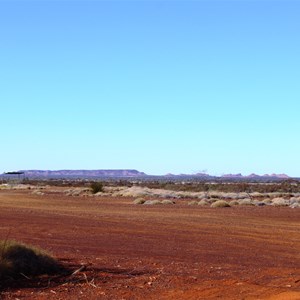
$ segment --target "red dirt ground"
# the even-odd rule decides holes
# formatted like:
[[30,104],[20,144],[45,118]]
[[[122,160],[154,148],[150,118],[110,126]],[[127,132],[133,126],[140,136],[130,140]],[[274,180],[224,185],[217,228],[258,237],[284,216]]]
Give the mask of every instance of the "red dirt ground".
[[33,279],[11,280],[1,283],[1,299],[181,299],[250,299],[291,300],[300,299],[300,209],[273,207],[238,207],[214,209],[188,205],[181,199],[174,205],[145,206],[132,204],[133,199],[123,198],[66,197],[61,193],[47,193],[43,196],[33,195],[28,191],[15,191],[1,190],[0,195],[0,240],[7,237],[38,246],[49,251],[59,260],[74,271],[83,264],[87,267],[75,275],[62,277],[56,276]]

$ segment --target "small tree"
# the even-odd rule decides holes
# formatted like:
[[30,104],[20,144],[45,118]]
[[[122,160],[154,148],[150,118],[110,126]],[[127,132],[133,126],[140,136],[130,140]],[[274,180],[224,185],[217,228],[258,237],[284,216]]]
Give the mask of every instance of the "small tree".
[[99,192],[103,192],[103,184],[100,182],[95,182],[91,183],[91,186],[90,186],[92,190],[92,193],[95,194]]

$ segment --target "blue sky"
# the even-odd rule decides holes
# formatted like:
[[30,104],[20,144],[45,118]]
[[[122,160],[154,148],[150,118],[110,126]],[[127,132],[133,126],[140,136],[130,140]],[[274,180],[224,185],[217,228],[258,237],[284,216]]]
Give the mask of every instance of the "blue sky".
[[0,1],[0,92],[1,148],[0,171],[24,169],[106,169],[133,168],[151,174],[207,172],[216,175],[227,173],[286,173],[292,176],[300,176],[300,122],[299,118],[300,106],[300,1],[213,1],[58,1]]

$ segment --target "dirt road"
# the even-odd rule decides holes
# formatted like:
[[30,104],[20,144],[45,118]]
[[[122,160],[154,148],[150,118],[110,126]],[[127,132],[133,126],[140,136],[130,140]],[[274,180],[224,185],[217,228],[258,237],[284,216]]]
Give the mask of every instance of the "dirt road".
[[76,270],[83,264],[87,267],[74,277],[60,278],[51,278],[45,277],[38,280],[23,279],[2,287],[1,299],[182,299],[300,299],[300,210],[282,207],[254,207],[208,208],[188,205],[182,200],[177,200],[176,205],[163,205],[149,206],[132,204],[133,199],[125,198],[68,197],[59,192],[47,193],[42,196],[34,195],[29,191],[2,191],[0,193],[0,238],[4,240],[9,233],[9,239],[15,239],[41,247],[49,251],[65,264]]

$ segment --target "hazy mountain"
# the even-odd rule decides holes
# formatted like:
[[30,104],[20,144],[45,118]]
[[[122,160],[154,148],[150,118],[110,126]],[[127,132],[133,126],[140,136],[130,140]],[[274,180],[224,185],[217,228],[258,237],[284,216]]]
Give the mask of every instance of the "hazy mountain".
[[229,178],[243,178],[244,176],[240,173],[236,174],[225,174],[220,177]]
[[271,178],[286,179],[291,178],[288,175],[284,174],[270,174],[258,175],[254,173],[250,174],[251,175],[244,176],[240,173],[236,174],[225,174],[220,177],[227,178]]

